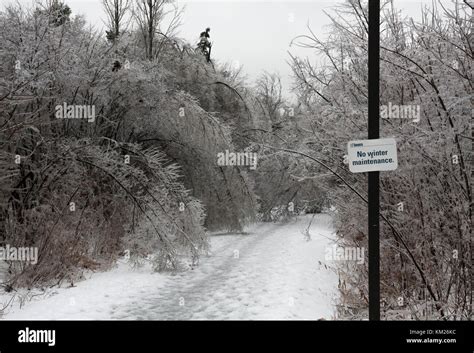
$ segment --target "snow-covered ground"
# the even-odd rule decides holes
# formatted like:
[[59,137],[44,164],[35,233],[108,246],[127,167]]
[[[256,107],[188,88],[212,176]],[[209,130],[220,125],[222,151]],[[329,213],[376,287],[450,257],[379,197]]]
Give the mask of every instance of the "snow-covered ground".
[[[246,234],[211,235],[211,254],[201,258],[200,264],[195,269],[173,274],[156,274],[147,266],[135,270],[125,263],[119,263],[116,268],[106,272],[92,274],[89,278],[69,288],[58,288],[36,297],[20,306],[17,300],[9,307],[2,319],[11,320],[100,320],[113,319],[146,320],[290,320],[334,318],[334,305],[337,298],[337,276],[324,259],[325,249],[332,244],[331,218],[327,215],[316,215],[310,228],[311,240],[307,240],[303,234],[312,216],[300,216],[297,221],[286,223],[259,223],[248,228]],[[4,294],[0,299],[0,304],[8,300]]]

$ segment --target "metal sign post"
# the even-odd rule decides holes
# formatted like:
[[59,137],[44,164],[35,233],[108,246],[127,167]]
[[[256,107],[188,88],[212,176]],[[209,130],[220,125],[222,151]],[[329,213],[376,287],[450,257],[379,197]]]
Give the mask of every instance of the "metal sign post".
[[[380,205],[379,194],[379,171],[373,171],[368,173],[368,267],[369,273],[368,277],[369,287],[369,321],[380,321],[380,248],[379,209]],[[379,139],[379,109],[380,49],[380,0],[369,0],[369,9],[368,64],[368,139]]]

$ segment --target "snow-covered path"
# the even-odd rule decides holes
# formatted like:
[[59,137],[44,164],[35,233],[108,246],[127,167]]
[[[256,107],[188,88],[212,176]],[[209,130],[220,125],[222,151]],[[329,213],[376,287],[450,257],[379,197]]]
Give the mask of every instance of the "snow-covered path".
[[334,304],[337,294],[337,279],[335,274],[324,261],[325,248],[331,244],[332,234],[329,215],[317,215],[314,220],[310,232],[313,240],[307,241],[302,233],[312,217],[306,216],[286,224],[270,223],[260,223],[248,229],[247,234],[231,235],[212,235],[212,253],[202,258],[199,265],[195,269],[171,275],[133,271],[123,266],[102,274],[94,274],[91,279],[78,283],[77,287],[58,290],[57,294],[46,299],[29,303],[21,310],[16,310],[6,315],[5,319],[110,319],[153,320],[213,320],[306,319],[333,318]]

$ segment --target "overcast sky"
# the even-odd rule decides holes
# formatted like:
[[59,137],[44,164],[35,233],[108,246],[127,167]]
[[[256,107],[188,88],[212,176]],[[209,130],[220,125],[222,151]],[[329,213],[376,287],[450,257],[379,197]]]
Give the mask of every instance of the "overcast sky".
[[[211,27],[211,41],[213,42],[212,57],[221,62],[230,62],[236,65],[243,65],[243,69],[251,82],[263,71],[280,72],[286,93],[291,82],[291,70],[287,64],[289,50],[294,54],[311,56],[313,54],[307,49],[289,47],[291,40],[298,35],[306,34],[308,22],[316,36],[323,36],[327,33],[329,21],[324,12],[343,0],[324,1],[320,0],[241,0],[237,1],[225,0],[177,0],[180,5],[186,7],[183,20],[183,24],[179,32],[179,36],[193,43],[198,43],[199,33],[207,27]],[[63,0],[71,7],[73,14],[84,14],[89,22],[98,28],[103,27],[102,21],[105,17],[101,4],[101,0]],[[429,4],[431,0],[395,0],[395,5],[403,10],[404,14],[417,17],[422,3]],[[31,4],[35,0],[18,0],[23,4]],[[0,0],[2,4],[12,1],[6,0]]]

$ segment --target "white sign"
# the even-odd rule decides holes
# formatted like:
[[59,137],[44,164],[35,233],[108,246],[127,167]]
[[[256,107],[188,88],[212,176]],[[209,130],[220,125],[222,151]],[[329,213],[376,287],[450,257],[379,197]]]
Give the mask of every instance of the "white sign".
[[397,169],[398,166],[396,142],[394,138],[385,138],[381,139],[361,140],[348,142],[348,162],[350,171],[354,173],[358,173],[376,171],[388,171]]

